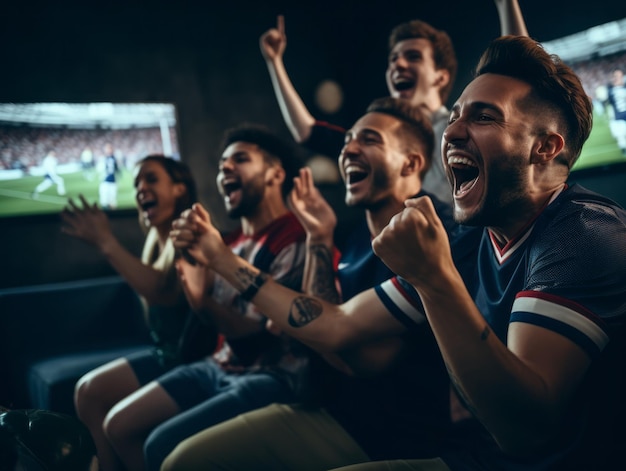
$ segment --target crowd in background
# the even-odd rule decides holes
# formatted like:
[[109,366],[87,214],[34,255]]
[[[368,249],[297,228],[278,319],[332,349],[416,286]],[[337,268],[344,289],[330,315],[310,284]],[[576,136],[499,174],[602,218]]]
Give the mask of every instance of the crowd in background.
[[[26,171],[33,166],[39,166],[46,154],[48,149],[55,149],[59,164],[79,162],[83,151],[87,146],[91,149],[95,160],[104,155],[103,148],[106,143],[111,143],[123,163],[128,166],[132,166],[138,159],[151,153],[163,153],[160,128],[108,129],[79,129],[0,125],[0,170],[21,169]],[[177,157],[178,151],[175,129],[170,128],[170,141],[172,145],[172,153]]]

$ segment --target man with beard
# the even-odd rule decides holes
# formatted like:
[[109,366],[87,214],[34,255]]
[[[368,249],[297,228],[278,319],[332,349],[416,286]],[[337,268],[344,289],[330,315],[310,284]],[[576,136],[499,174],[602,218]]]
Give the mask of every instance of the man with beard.
[[[395,26],[389,35],[389,55],[385,77],[390,96],[407,100],[411,105],[423,107],[430,117],[438,147],[449,113],[446,104],[454,84],[457,70],[457,60],[452,42],[447,33],[421,20],[413,20]],[[283,58],[287,43],[283,16],[279,16],[276,27],[265,32],[260,39],[261,51],[266,62],[272,83],[283,117],[295,140],[313,151],[334,158],[341,150],[345,131],[342,127],[315,119],[299,96],[286,71]],[[528,35],[518,0],[495,0],[501,27],[501,35],[513,34]],[[436,196],[443,202],[453,203],[437,147],[432,159],[432,165],[423,179],[423,189]]]
[[[265,316],[251,304],[245,293],[241,294],[223,278],[213,272],[210,266],[189,263],[183,258],[176,263],[189,303],[196,313],[215,325],[225,339],[223,346],[213,357],[174,368],[118,403],[108,416],[107,435],[127,469],[143,469],[158,470],[164,457],[183,439],[203,429],[244,412],[277,402],[290,402],[298,399],[301,376],[306,373],[307,351],[288,338],[267,332]],[[217,184],[229,216],[240,220],[240,227],[224,238],[231,251],[243,257],[258,269],[269,272],[281,283],[293,289],[300,289],[305,255],[305,236],[302,226],[286,206],[285,197],[297,172],[295,149],[264,128],[247,125],[227,131],[225,135],[217,178]]]
[[[449,424],[449,383],[443,363],[428,329],[422,328],[379,341],[374,340],[357,348],[335,353],[323,347],[319,352],[335,370],[312,361],[311,387],[322,388],[316,399],[324,408],[304,406],[273,406],[262,411],[253,421],[263,428],[263,437],[248,442],[247,432],[257,435],[262,429],[250,429],[234,441],[245,450],[236,461],[235,469],[325,469],[362,461],[370,457],[384,458],[420,455],[435,452],[438,438]],[[298,313],[306,317],[312,302],[319,299],[342,304],[334,307],[355,318],[361,315],[359,304],[353,304],[358,294],[392,278],[394,274],[372,253],[371,241],[403,207],[407,198],[428,194],[421,189],[421,179],[429,168],[433,145],[433,132],[428,117],[418,108],[405,101],[388,97],[374,101],[346,134],[344,147],[339,158],[339,168],[345,184],[345,200],[348,205],[365,209],[365,219],[354,227],[339,261],[337,273],[333,273],[335,214],[313,185],[310,169],[302,169],[290,200],[293,209],[307,231],[307,256],[304,291],[316,297],[304,298]],[[210,429],[182,443],[164,462],[163,470],[210,468],[211,450],[219,446]],[[273,421],[289,425],[287,435],[299,442],[282,445],[279,460],[263,451],[264,445],[280,436],[287,429],[275,428]],[[452,228],[451,208],[430,195],[442,219]],[[186,220],[174,225],[173,235],[186,249]],[[297,339],[300,331],[294,323],[279,326]],[[428,375],[428,385],[416,377],[413,372],[418,364]],[[202,257],[202,252],[191,246],[193,256]],[[275,303],[272,309],[283,310],[284,306]],[[193,211],[205,215],[200,206]],[[333,332],[328,331],[328,339],[332,342]],[[324,431],[320,436],[312,430]]]
[[[319,349],[331,351],[428,325],[433,332],[452,381],[472,415],[454,426],[443,440],[438,459],[360,464],[345,468],[352,470],[616,470],[623,461],[625,372],[626,283],[626,211],[611,200],[566,181],[592,128],[592,105],[574,72],[530,38],[508,36],[495,40],[480,58],[475,77],[454,106],[442,144],[445,168],[453,190],[455,219],[464,225],[450,240],[428,197],[409,200],[401,213],[397,214],[373,241],[373,250],[399,276],[357,296],[340,308],[310,296],[298,295],[277,285],[268,277],[226,251],[205,213],[195,212],[191,228],[198,240],[189,250],[202,252],[215,269],[243,291],[255,293],[252,301],[286,332]],[[280,424],[255,421],[259,414],[252,413],[210,429],[204,453],[225,469],[233,460],[233,448],[226,445],[233,439],[238,450],[248,444],[247,435],[260,424],[272,431],[261,447],[279,463],[286,462],[276,446],[294,447],[308,436],[305,429],[286,435]],[[429,379],[416,364],[413,373],[425,384]],[[335,432],[338,426],[327,418],[322,422]]]

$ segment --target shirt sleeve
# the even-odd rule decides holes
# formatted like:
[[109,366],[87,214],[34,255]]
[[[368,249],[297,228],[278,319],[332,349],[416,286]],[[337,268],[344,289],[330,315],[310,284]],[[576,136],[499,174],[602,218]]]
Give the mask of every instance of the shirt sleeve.
[[307,141],[303,142],[303,146],[315,153],[319,153],[333,159],[338,157],[343,147],[345,139],[345,134],[346,130],[342,127],[321,121],[316,121],[312,129],[312,132]]
[[409,329],[413,329],[423,324],[426,320],[422,303],[415,289],[405,280],[400,277],[396,276],[382,283],[374,288],[376,293],[383,304],[389,312],[394,317]]
[[557,332],[579,345],[594,359],[609,342],[613,328],[626,321],[626,223],[612,208],[592,203],[576,203],[573,210],[560,212],[544,230],[538,243],[534,244],[528,255],[528,267],[525,286],[516,296],[512,308],[510,322],[524,322],[540,326]]

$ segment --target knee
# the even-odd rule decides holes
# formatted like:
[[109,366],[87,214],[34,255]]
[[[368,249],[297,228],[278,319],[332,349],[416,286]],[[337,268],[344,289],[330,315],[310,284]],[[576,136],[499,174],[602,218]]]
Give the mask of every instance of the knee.
[[97,378],[92,375],[88,374],[79,379],[76,384],[74,390],[74,403],[77,414],[79,418],[83,419],[96,409],[101,401],[99,391]]
[[129,435],[128,422],[125,417],[123,409],[119,409],[115,407],[106,414],[103,423],[103,430],[104,434],[111,443],[124,443]]

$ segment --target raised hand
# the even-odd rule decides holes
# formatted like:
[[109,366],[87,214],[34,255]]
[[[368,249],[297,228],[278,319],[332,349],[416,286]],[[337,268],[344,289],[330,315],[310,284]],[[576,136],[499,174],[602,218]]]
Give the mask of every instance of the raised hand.
[[79,195],[80,205],[76,203],[70,198],[67,205],[61,213],[62,224],[61,231],[66,234],[83,240],[101,249],[110,239],[114,237],[110,227],[109,219],[96,203],[90,205],[82,194]]
[[314,185],[312,173],[310,168],[305,167],[300,170],[299,176],[294,179],[294,186],[289,196],[289,203],[292,210],[306,231],[309,242],[316,243],[323,243],[332,242],[334,230],[337,223],[337,218],[332,208],[323,197],[318,189]]
[[280,14],[277,18],[277,24],[275,28],[271,28],[262,35],[260,39],[260,45],[261,51],[266,61],[273,61],[282,57],[286,48],[287,39],[285,34],[284,17]]
[[202,265],[209,266],[211,259],[226,251],[230,253],[230,249],[226,246],[218,230],[212,225],[209,213],[204,208],[201,204],[195,203],[192,208],[183,212],[180,217],[173,222],[170,236],[174,245],[178,250],[187,251],[190,256]]
[[389,223],[372,242],[373,250],[394,273],[403,277],[416,287],[434,282],[438,279],[437,274],[450,269],[454,270],[448,239],[444,226],[439,218],[429,197],[422,197],[409,200],[405,203],[406,207],[403,211],[394,216]]

